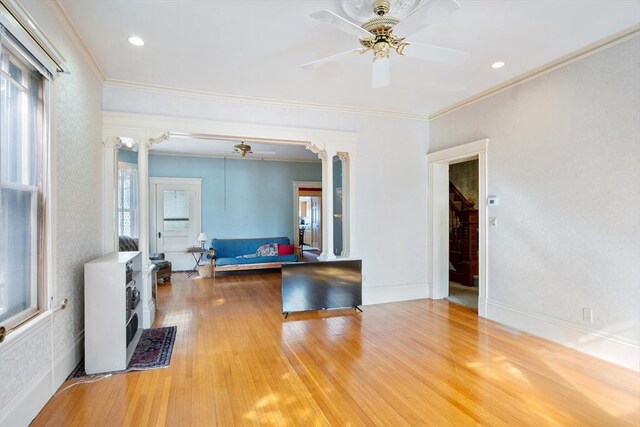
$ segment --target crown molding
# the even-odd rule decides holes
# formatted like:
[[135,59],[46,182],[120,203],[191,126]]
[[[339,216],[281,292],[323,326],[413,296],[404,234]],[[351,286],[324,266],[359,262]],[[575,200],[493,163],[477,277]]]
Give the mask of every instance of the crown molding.
[[298,108],[321,111],[342,112],[349,113],[424,121],[428,120],[427,115],[408,112],[385,110],[371,109],[352,106],[329,104],[324,104],[296,101],[227,94],[213,92],[171,87],[128,81],[112,79],[106,79],[104,82],[104,87],[111,87],[145,91],[153,93],[186,96],[199,99],[229,101],[248,104],[259,105],[267,105]]
[[609,36],[550,62],[495,86],[436,112],[429,116],[429,120],[433,120],[460,109],[485,99],[506,90],[564,67],[572,63],[597,53],[640,35],[640,24],[637,24],[615,33]]
[[319,158],[315,160],[305,159],[295,159],[279,157],[262,157],[256,154],[249,156],[243,157],[231,155],[217,154],[195,154],[171,152],[166,151],[160,152],[152,149],[148,152],[150,156],[184,157],[208,158],[219,159],[237,160],[260,161],[290,162],[297,163],[322,163]]
[[45,0],[46,4],[52,9],[60,25],[84,58],[95,76],[101,84],[104,84],[106,78],[96,59],[84,42],[80,34],[63,5],[61,4],[59,0]]
[[144,114],[102,111],[103,141],[113,137],[146,138],[171,132],[201,135],[213,139],[218,139],[240,141],[268,142],[278,144],[297,144],[325,149],[329,147],[336,151],[345,151],[355,155],[357,151],[358,137],[358,132],[307,128],[287,127],[257,124],[242,122],[230,122],[169,116],[148,115]]

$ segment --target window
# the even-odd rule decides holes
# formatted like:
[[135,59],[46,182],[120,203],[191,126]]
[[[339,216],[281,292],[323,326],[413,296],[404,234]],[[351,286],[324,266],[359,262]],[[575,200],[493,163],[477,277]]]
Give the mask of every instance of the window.
[[8,329],[13,328],[38,312],[43,304],[45,262],[44,239],[45,210],[44,183],[46,162],[45,153],[45,79],[35,66],[31,56],[12,40],[0,25],[0,324]]
[[189,229],[189,192],[184,190],[164,190],[163,194],[164,230],[167,231],[183,231]]
[[137,202],[138,186],[138,182],[137,165],[123,162],[118,162],[118,231],[120,236],[138,237],[137,222],[137,214],[138,206]]

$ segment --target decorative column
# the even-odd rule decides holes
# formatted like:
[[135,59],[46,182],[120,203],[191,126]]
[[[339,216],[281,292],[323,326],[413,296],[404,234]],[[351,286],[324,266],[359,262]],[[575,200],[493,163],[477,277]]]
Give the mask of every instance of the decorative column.
[[102,183],[103,189],[103,207],[102,211],[103,233],[103,245],[102,250],[103,254],[118,251],[118,217],[117,213],[118,207],[117,202],[118,184],[117,170],[118,152],[122,145],[122,140],[118,137],[113,137],[103,141],[103,179]]
[[138,247],[142,254],[142,259],[143,269],[148,269],[150,264],[149,257],[149,182],[148,160],[149,150],[153,143],[153,139],[143,139],[137,143],[138,163]]
[[324,261],[334,260],[336,258],[334,252],[333,215],[333,158],[336,153],[335,151],[323,150],[317,154],[322,161],[322,226],[322,251],[317,260]]
[[155,319],[155,305],[152,298],[153,274],[153,266],[150,262],[149,257],[149,190],[148,152],[154,140],[149,139],[142,139],[137,142],[138,164],[138,247],[142,254],[142,280],[141,299],[143,312],[142,319],[142,324],[144,328],[150,328]]
[[151,138],[139,140],[137,144],[138,160],[138,228],[139,232],[138,241],[138,248],[142,254],[142,272],[143,284],[141,292],[141,299],[143,303],[143,328],[150,328],[154,321],[155,317],[155,307],[152,296],[152,284],[153,265],[149,259],[149,214],[150,210],[149,203],[149,171],[148,162],[149,151],[152,145],[160,142],[167,138],[166,134],[158,138]]
[[343,195],[345,191],[345,186],[347,195],[343,197],[346,202],[346,212],[343,216],[347,225],[347,230],[345,235],[346,247],[348,247],[346,256],[353,258],[353,257],[357,257],[356,232],[356,219],[355,221],[356,208],[356,154],[353,150],[347,153],[348,162],[346,162],[346,166],[343,170]]
[[338,156],[341,162],[342,178],[342,195],[341,199],[342,209],[342,246],[341,257],[350,257],[350,240],[349,236],[350,212],[349,206],[350,202],[349,167],[349,153],[339,151]]

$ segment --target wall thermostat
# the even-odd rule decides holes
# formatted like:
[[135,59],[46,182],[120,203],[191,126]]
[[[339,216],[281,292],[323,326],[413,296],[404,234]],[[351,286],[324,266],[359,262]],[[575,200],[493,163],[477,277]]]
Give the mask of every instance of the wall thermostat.
[[499,198],[496,196],[488,196],[488,202],[487,202],[489,206],[492,206],[499,205]]

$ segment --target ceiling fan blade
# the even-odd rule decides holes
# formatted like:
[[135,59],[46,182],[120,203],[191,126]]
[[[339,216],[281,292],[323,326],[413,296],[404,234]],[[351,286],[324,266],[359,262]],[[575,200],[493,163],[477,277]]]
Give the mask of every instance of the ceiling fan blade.
[[252,153],[258,155],[274,155],[277,153],[274,151],[256,151]]
[[395,34],[404,37],[408,37],[419,31],[427,26],[445,19],[452,13],[461,8],[460,4],[455,0],[429,0],[395,26],[393,30]]
[[388,57],[384,58],[378,58],[373,61],[372,72],[372,87],[373,89],[384,87],[389,85],[390,81],[390,62]]
[[301,65],[302,69],[314,69],[320,67],[326,63],[342,59],[345,59],[348,55],[356,52],[360,53],[364,50],[361,48],[357,49],[354,49],[336,54],[331,56],[327,57]]
[[338,15],[328,10],[322,10],[309,15],[313,18],[321,22],[331,25],[344,32],[360,37],[372,37],[373,34],[354,23],[345,19]]
[[425,44],[410,42],[407,42],[400,52],[404,55],[420,59],[451,65],[461,65],[467,61],[469,54],[465,52],[447,48]]

